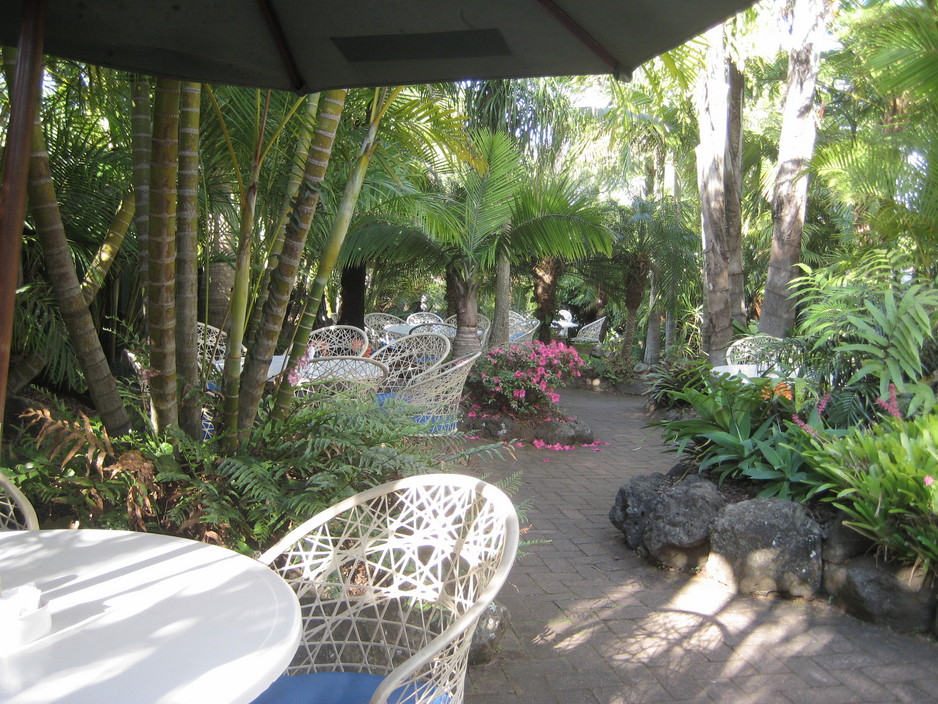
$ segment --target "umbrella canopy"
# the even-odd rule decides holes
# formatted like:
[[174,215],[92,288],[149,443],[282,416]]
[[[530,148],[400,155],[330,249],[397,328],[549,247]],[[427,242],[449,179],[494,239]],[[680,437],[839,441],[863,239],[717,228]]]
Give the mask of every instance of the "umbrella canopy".
[[[44,44],[47,54],[158,76],[306,92],[328,88],[391,85],[477,79],[611,73],[626,78],[641,62],[674,47],[751,4],[753,0],[351,0],[327,2],[304,0],[49,0]],[[0,43],[17,44],[19,25],[14,21],[23,0],[4,0]]]

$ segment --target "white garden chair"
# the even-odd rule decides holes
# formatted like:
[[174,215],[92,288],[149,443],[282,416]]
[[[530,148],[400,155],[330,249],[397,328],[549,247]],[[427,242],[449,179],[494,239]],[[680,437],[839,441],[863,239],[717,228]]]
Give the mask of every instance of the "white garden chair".
[[365,329],[372,343],[385,345],[400,337],[387,332],[384,326],[391,325],[400,325],[405,324],[405,320],[395,315],[387,313],[376,313],[368,313],[364,315],[364,321]]
[[316,329],[310,334],[308,345],[313,348],[315,356],[354,356],[363,357],[369,350],[369,338],[367,332],[355,326],[345,325],[334,325]]
[[797,350],[794,344],[788,338],[784,339],[765,334],[758,334],[737,339],[727,348],[726,355],[727,366],[754,366],[756,375],[764,375],[770,372],[783,375],[796,375],[800,374]]
[[509,342],[516,343],[529,342],[533,340],[535,334],[540,326],[540,321],[533,319],[525,319],[514,323],[510,321],[509,326]]
[[[206,323],[197,322],[197,334],[198,356],[200,367],[203,371],[207,370],[209,374],[213,374],[215,369],[214,363],[219,362],[224,363],[227,355],[228,337],[226,332]],[[243,359],[247,352],[246,347],[241,345],[241,356]]]
[[38,530],[40,526],[38,518],[33,506],[27,498],[6,475],[0,473],[0,531],[25,530]]
[[416,325],[410,332],[408,336],[428,334],[437,334],[445,336],[451,341],[455,338],[457,331],[457,326],[439,322],[441,323],[424,323]]
[[440,364],[449,355],[451,348],[450,340],[445,336],[434,333],[416,335],[408,335],[390,343],[372,354],[371,359],[384,363],[389,368],[388,376],[381,390],[387,393],[397,393],[407,385],[415,376]]
[[382,362],[371,358],[348,355],[346,356],[325,356],[312,358],[298,371],[300,380],[296,387],[297,393],[306,393],[310,391],[326,391],[331,393],[352,391],[367,394],[375,394],[384,383],[388,375],[388,366]]
[[406,478],[364,491],[311,518],[262,555],[260,561],[271,566],[292,586],[300,600],[304,631],[297,653],[287,671],[254,703],[338,701],[377,704],[462,704],[469,647],[478,620],[506,580],[517,550],[519,537],[518,518],[510,500],[500,489],[475,478],[453,474],[428,474]]
[[474,363],[480,356],[482,352],[476,352],[433,368],[414,377],[411,381],[397,396],[398,400],[408,405],[415,420],[426,427],[422,434],[428,436],[452,434],[457,431],[460,410],[459,405],[467,377]]
[[443,323],[444,321],[442,317],[432,312],[416,312],[409,315],[406,319],[406,324],[417,325],[427,323]]
[[598,344],[600,340],[606,320],[606,316],[604,316],[580,328],[575,336],[571,340],[572,343],[592,344]]
[[509,326],[514,325],[520,325],[527,321],[532,320],[529,317],[517,312],[513,310],[509,310],[508,316],[509,322]]

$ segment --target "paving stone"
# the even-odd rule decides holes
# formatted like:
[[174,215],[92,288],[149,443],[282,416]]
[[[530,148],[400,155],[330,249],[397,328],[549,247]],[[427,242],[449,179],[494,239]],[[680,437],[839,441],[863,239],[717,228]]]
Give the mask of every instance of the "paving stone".
[[564,390],[560,395],[570,412],[590,424],[597,438],[610,445],[558,453],[526,446],[500,459],[473,459],[463,472],[497,480],[521,469],[521,487],[514,499],[532,498],[525,539],[550,539],[548,544],[526,546],[527,555],[518,561],[498,599],[510,609],[513,618],[494,663],[468,673],[465,704],[638,704],[716,702],[723,704],[765,704],[938,702],[938,644],[922,637],[901,635],[845,616],[825,603],[725,597],[697,587],[693,575],[654,569],[629,550],[605,516],[619,486],[630,477],[671,468],[676,458],[662,451],[659,431],[642,427],[648,420],[639,397]]

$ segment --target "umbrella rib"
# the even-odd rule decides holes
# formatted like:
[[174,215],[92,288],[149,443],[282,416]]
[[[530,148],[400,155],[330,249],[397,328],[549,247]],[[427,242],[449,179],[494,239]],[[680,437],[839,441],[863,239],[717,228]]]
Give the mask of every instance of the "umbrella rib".
[[273,7],[272,0],[256,0],[264,17],[282,60],[292,86],[296,92],[304,92],[307,88],[307,83],[300,71],[294,56],[284,33],[282,24]]
[[550,15],[609,67],[616,78],[620,77],[620,69],[619,62],[606,48],[595,39],[560,7],[552,0],[532,0]]

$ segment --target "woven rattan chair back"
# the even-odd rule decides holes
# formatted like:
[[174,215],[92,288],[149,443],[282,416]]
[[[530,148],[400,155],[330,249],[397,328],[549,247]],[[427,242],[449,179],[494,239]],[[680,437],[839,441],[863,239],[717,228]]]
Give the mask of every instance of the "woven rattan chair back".
[[451,341],[456,338],[457,326],[444,323],[423,323],[415,326],[410,332],[409,336],[427,334],[427,333],[442,335],[446,337]]
[[540,321],[533,319],[526,319],[514,324],[510,322],[509,327],[509,342],[519,343],[532,341],[536,332],[540,326]]
[[39,523],[37,515],[31,503],[27,498],[6,475],[0,473],[0,531],[25,530],[39,530]]
[[366,331],[355,326],[345,325],[335,325],[316,329],[310,335],[308,345],[313,348],[316,356],[365,356],[369,351],[369,338]]
[[399,394],[400,400],[410,406],[415,419],[426,427],[423,435],[441,435],[452,434],[457,431],[459,415],[459,406],[467,377],[474,363],[480,356],[482,352],[476,352],[433,368],[416,376]]
[[327,671],[362,672],[385,677],[370,702],[382,704],[404,692],[400,704],[462,703],[469,646],[478,619],[504,583],[516,553],[519,536],[517,515],[508,497],[499,489],[476,478],[453,474],[433,474],[410,477],[373,488],[343,501],[302,524],[258,559],[278,572],[293,587],[300,601],[304,622],[303,638],[287,673],[293,675]]
[[575,336],[571,341],[575,343],[599,343],[606,319],[605,315],[592,322],[580,328]]
[[409,384],[415,376],[441,364],[450,353],[451,345],[449,338],[443,335],[430,332],[425,334],[408,335],[399,339],[376,351],[371,358],[387,365],[389,374],[381,391],[390,393],[397,393]]
[[370,341],[373,346],[384,345],[388,344],[400,336],[390,334],[385,330],[385,326],[390,325],[401,325],[405,324],[405,320],[395,315],[387,313],[368,313],[364,315],[364,325]]
[[315,357],[308,361],[299,372],[300,379],[296,389],[297,393],[320,392],[336,393],[341,392],[358,392],[366,394],[375,394],[384,383],[388,373],[388,367],[382,362],[368,357],[350,356],[333,356]]
[[406,324],[417,325],[427,323],[443,323],[444,321],[442,317],[432,312],[416,312],[410,314],[406,319]]

